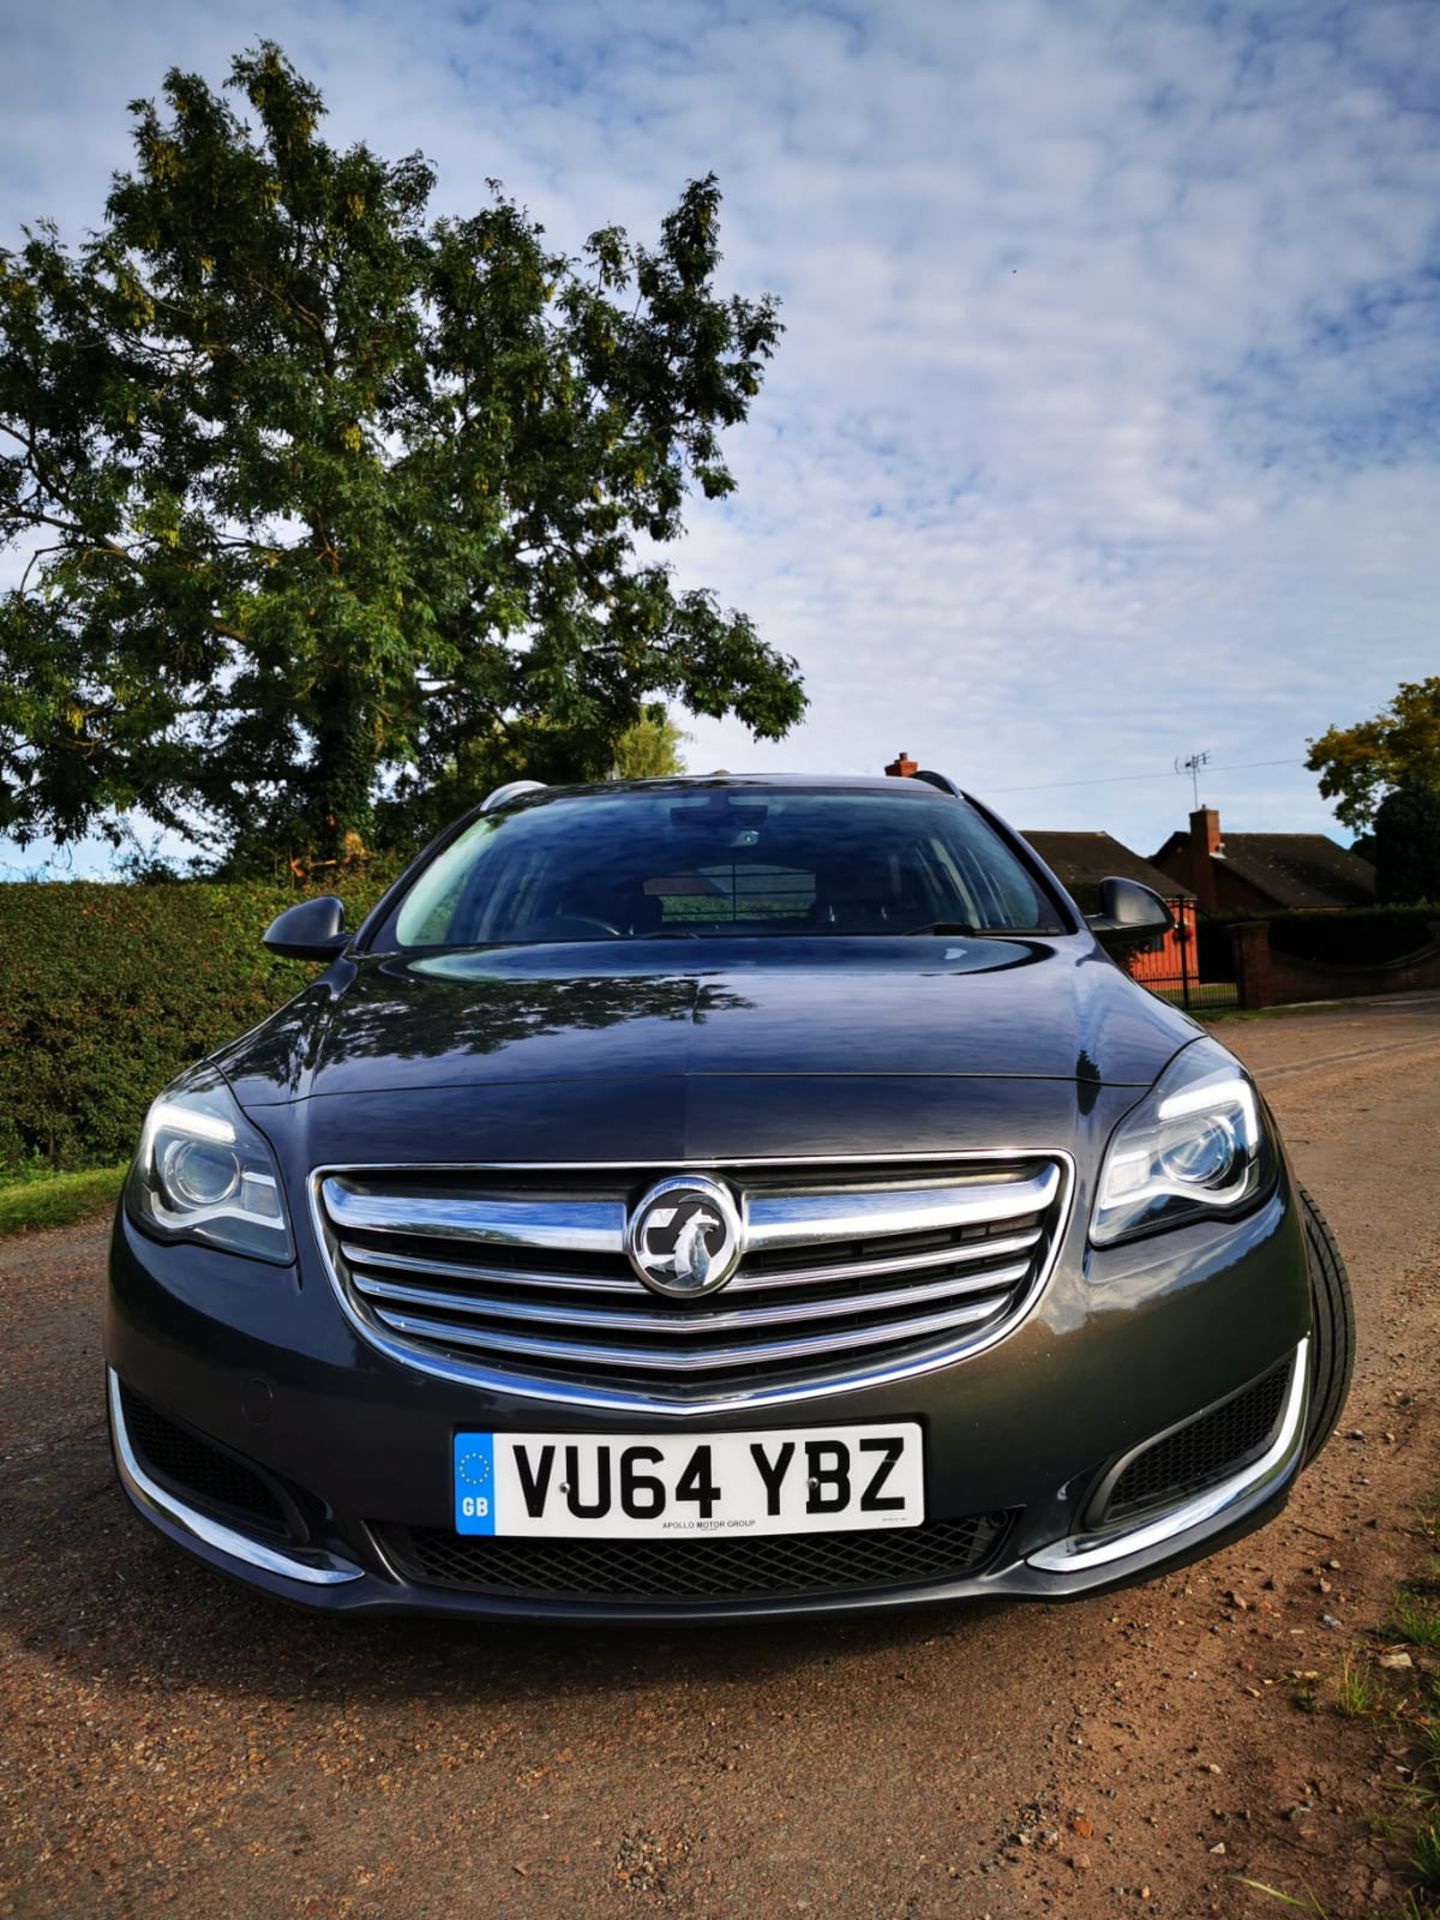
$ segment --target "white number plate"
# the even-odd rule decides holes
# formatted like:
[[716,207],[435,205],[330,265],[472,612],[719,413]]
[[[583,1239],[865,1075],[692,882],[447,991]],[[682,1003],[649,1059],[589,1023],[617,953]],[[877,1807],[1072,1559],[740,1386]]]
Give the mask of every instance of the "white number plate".
[[462,1534],[594,1537],[782,1534],[917,1526],[924,1520],[922,1432],[918,1423],[897,1422],[882,1425],[758,1431],[702,1436],[461,1433],[454,1440],[454,1509],[456,1530]]

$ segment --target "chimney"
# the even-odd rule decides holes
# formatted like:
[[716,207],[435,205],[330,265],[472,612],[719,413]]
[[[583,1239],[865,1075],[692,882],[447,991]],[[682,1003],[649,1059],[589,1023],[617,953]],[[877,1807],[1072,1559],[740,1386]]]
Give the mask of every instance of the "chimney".
[[918,763],[910,759],[902,748],[895,760],[884,768],[886,775],[894,777],[913,777],[919,770]]
[[1192,846],[1196,853],[1211,856],[1220,850],[1222,844],[1218,811],[1209,807],[1201,807],[1191,813],[1190,822]]
[[1201,910],[1214,914],[1218,909],[1214,856],[1221,851],[1222,843],[1218,811],[1209,807],[1200,807],[1190,813],[1191,883]]

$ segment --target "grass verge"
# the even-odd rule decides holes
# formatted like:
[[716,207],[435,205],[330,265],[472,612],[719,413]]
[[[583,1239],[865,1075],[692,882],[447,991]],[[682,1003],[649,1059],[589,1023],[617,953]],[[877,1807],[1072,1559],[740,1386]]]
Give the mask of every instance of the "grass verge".
[[63,1226],[114,1206],[126,1169],[124,1164],[78,1172],[58,1173],[39,1178],[29,1174],[16,1181],[0,1183],[0,1238],[42,1229]]
[[1393,1597],[1388,1630],[1396,1637],[1418,1647],[1432,1649],[1440,1648],[1440,1609],[1433,1600],[1406,1587],[1400,1587]]

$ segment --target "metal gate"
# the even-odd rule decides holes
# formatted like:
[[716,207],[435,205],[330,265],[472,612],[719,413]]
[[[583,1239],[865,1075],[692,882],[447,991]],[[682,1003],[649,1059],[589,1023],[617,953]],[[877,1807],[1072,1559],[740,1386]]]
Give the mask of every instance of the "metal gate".
[[1239,1007],[1240,999],[1228,927],[1198,912],[1192,900],[1169,900],[1175,924],[1171,931],[1146,948],[1131,951],[1126,962],[1130,975],[1158,997],[1196,1013]]

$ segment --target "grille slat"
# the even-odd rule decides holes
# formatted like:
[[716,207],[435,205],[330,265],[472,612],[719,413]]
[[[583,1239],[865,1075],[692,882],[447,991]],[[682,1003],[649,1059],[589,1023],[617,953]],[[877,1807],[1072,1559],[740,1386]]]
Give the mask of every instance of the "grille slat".
[[[1043,1236],[1038,1226],[1026,1232],[886,1257],[833,1263],[817,1267],[740,1270],[725,1287],[726,1296],[836,1283],[845,1280],[879,1278],[1032,1251]],[[635,1278],[627,1268],[622,1278],[441,1261],[425,1256],[380,1251],[353,1241],[341,1241],[340,1255],[357,1275],[361,1268],[483,1283],[494,1282],[519,1288],[602,1293],[634,1299]]]
[[649,1540],[520,1540],[467,1538],[437,1528],[375,1528],[388,1555],[403,1574],[422,1583],[497,1595],[653,1602],[718,1601],[875,1591],[973,1577],[995,1560],[1009,1527],[1009,1515],[997,1513],[929,1522],[917,1528],[769,1536],[751,1539]]
[[953,1230],[1041,1212],[1053,1202],[1059,1185],[1059,1169],[1052,1164],[1030,1179],[1006,1183],[845,1193],[811,1192],[779,1197],[755,1196],[748,1208],[747,1245],[753,1250],[815,1245],[876,1237]]
[[432,1358],[465,1375],[562,1395],[594,1387],[605,1398],[692,1406],[709,1390],[785,1393],[872,1376],[877,1366],[932,1365],[1014,1326],[1033,1300],[1053,1256],[1068,1201],[1068,1165],[1060,1154],[960,1155],[905,1162],[755,1164],[724,1171],[745,1229],[740,1264],[718,1293],[662,1302],[641,1284],[623,1250],[625,1222],[668,1167],[417,1168],[330,1170],[318,1180],[317,1211],[334,1278],[353,1320],[385,1350],[421,1366]]
[[[346,1265],[356,1273],[361,1269],[406,1273],[427,1278],[451,1278],[472,1283],[510,1285],[527,1292],[538,1289],[571,1293],[600,1293],[634,1300],[635,1277],[628,1267],[618,1268],[610,1277],[557,1271],[550,1272],[439,1260],[429,1257],[381,1250],[346,1239],[338,1248]],[[543,1313],[545,1307],[537,1303],[532,1310]]]
[[[586,1331],[638,1332],[673,1341],[716,1332],[743,1332],[749,1329],[835,1318],[834,1299],[748,1307],[727,1311],[657,1307],[635,1311],[615,1311],[547,1302],[540,1310],[532,1302],[438,1291],[375,1280],[358,1271],[354,1276],[355,1287],[368,1298],[384,1303],[441,1309],[505,1321],[533,1320],[540,1311],[548,1322]],[[847,1301],[847,1313],[858,1315],[902,1308],[966,1294],[1002,1294],[1028,1271],[1028,1261],[975,1276],[951,1276],[916,1285],[851,1296]]]
[[856,1348],[918,1339],[972,1324],[993,1314],[994,1302],[983,1301],[939,1313],[868,1327],[790,1340],[680,1351],[612,1345],[603,1346],[461,1326],[377,1309],[377,1317],[398,1332],[440,1342],[453,1340],[463,1344],[585,1367],[599,1366],[687,1373],[731,1369],[799,1359]]
[[397,1233],[540,1250],[618,1253],[623,1249],[625,1214],[623,1203],[585,1200],[530,1201],[506,1199],[439,1198],[420,1195],[405,1198],[352,1191],[333,1178],[324,1183],[325,1205],[338,1226],[382,1233]]

